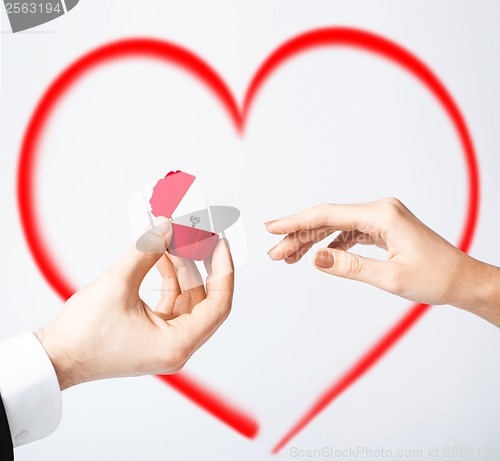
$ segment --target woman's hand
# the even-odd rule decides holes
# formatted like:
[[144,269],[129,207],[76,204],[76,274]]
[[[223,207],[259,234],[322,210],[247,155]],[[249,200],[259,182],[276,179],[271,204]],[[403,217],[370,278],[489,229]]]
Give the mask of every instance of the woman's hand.
[[[336,232],[341,231],[327,247],[319,250],[315,255],[314,264],[317,269],[332,275],[365,282],[412,301],[430,304],[451,304],[471,311],[500,326],[500,269],[476,260],[459,250],[422,223],[397,199],[389,198],[370,203],[349,205],[323,204],[297,214],[266,223],[266,229],[272,234],[288,234],[268,253],[272,260],[283,260],[291,264],[298,262],[311,247]],[[348,251],[357,244],[375,245],[387,251],[387,259],[384,261],[363,257]]]
[[[208,274],[206,289],[194,262],[174,257],[166,253],[145,253],[132,246],[121,259],[103,275],[70,298],[56,318],[36,334],[47,352],[54,366],[62,389],[87,381],[107,378],[151,374],[166,374],[178,371],[195,351],[212,335],[227,317],[231,307],[234,283],[233,265],[227,240],[220,240],[209,260],[205,261]],[[154,312],[139,298],[139,289],[143,279],[155,264],[163,278],[162,297]],[[161,241],[169,241],[171,234],[171,226],[167,225]]]

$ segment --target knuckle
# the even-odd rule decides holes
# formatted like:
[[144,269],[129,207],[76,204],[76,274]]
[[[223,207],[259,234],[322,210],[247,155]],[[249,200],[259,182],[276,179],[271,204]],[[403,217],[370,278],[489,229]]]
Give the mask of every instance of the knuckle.
[[[308,241],[309,237],[310,231],[305,229],[301,229],[295,234],[293,239],[297,242],[302,243]],[[291,252],[290,254],[294,252],[295,248],[292,247],[290,250]]]
[[330,203],[322,203],[317,205],[312,209],[316,212],[323,215],[323,214],[327,214],[331,210],[332,204]]
[[327,225],[329,221],[329,217],[331,213],[333,205],[334,204],[328,203],[322,203],[320,204],[315,206],[312,210],[312,215],[316,217],[317,224],[322,225]]
[[226,302],[228,303],[223,303],[219,305],[218,312],[218,316],[219,324],[222,324],[228,317],[230,313],[232,308],[232,303],[230,302]]
[[166,372],[172,373],[180,370],[184,365],[189,357],[189,352],[188,354],[187,348],[178,346],[174,348],[170,347],[168,351],[163,353],[158,359],[158,368]]
[[356,277],[362,272],[363,268],[363,264],[362,260],[358,256],[354,254],[346,253],[344,261],[344,268],[345,274],[349,277]]
[[404,209],[402,203],[398,201],[398,203],[390,201],[385,201],[380,204],[382,215],[389,224],[392,224],[398,221],[402,217]]
[[184,361],[184,362],[177,365],[172,368],[171,367],[170,373],[176,373],[182,370],[187,361]]
[[396,207],[402,207],[403,205],[401,201],[398,198],[390,196],[391,197],[385,197],[387,198],[383,199],[383,202],[390,204]]

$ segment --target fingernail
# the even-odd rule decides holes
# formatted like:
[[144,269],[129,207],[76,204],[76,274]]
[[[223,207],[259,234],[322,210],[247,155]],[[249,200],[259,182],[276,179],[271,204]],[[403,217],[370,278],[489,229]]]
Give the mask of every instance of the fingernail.
[[271,257],[277,246],[277,245],[275,246],[268,251],[267,254]]
[[332,254],[328,251],[324,250],[326,251],[319,251],[316,256],[315,259],[315,263],[318,267],[327,269],[332,267],[334,263],[334,259]]
[[266,227],[269,226],[277,221],[278,220],[272,220],[270,221],[269,221],[264,224]]

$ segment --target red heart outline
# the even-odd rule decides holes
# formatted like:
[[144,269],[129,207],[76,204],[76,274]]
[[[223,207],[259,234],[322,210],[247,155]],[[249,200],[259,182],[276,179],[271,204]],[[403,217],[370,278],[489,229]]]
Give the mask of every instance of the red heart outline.
[[[480,197],[479,174],[476,154],[466,122],[457,105],[446,88],[425,64],[407,50],[383,37],[358,29],[330,27],[305,32],[287,41],[270,54],[254,75],[247,90],[241,110],[223,79],[205,62],[187,49],[165,41],[143,38],[121,40],[98,48],[83,56],[63,71],[48,88],[36,107],[26,130],[22,143],[18,168],[17,187],[19,212],[24,235],[35,262],[47,282],[64,301],[76,291],[57,264],[38,228],[39,219],[34,205],[36,162],[39,142],[49,119],[57,105],[75,83],[93,69],[114,60],[135,57],[146,57],[177,65],[206,86],[224,107],[239,134],[243,135],[245,123],[253,103],[260,89],[274,71],[292,58],[312,49],[334,46],[352,47],[378,55],[404,68],[425,86],[435,98],[447,115],[455,129],[463,150],[468,174],[468,201],[465,223],[458,246],[464,253],[470,248],[477,222]],[[335,399],[362,376],[426,313],[430,306],[422,304],[413,304],[408,311],[392,326],[339,378],[335,380],[313,404],[307,412],[272,449],[273,453],[277,453]],[[175,375],[158,377],[198,405],[245,436],[253,439],[257,435],[259,428],[257,421],[193,378],[182,372]]]

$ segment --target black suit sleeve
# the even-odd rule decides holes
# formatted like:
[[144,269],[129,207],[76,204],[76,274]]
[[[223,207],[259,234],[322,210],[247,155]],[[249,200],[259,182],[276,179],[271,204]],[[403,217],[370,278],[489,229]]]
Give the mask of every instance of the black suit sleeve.
[[13,461],[13,448],[10,430],[7,418],[2,400],[0,395],[0,461]]

